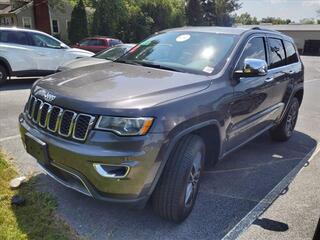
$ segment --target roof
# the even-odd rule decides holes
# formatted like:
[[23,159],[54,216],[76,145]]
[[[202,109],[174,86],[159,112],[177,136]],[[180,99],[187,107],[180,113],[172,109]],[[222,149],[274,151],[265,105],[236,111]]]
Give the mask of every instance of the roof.
[[263,24],[259,25],[238,25],[238,27],[243,28],[247,28],[260,27],[264,29],[274,30],[279,31],[320,31],[320,24],[294,24],[278,25],[274,25]]
[[[29,1],[31,2],[25,2],[25,4],[20,7],[14,9],[10,3],[9,4],[9,5],[4,8],[0,10],[0,15],[3,14],[17,14],[24,10],[25,9],[33,5],[33,1]],[[1,5],[3,3],[1,2],[0,2]],[[4,2],[3,4],[5,4]],[[0,0],[1,1],[3,0]]]

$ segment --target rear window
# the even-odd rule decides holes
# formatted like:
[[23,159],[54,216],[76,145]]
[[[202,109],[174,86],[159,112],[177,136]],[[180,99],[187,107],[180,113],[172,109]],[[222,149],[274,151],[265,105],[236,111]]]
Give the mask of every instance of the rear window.
[[0,31],[0,42],[16,44],[25,45],[29,45],[28,36],[26,32],[14,31]]
[[274,38],[269,38],[269,44],[270,50],[269,48],[270,56],[270,69],[279,67],[284,66],[286,65],[286,61],[285,52],[283,45],[282,40]]
[[287,59],[287,64],[291,64],[296,63],[299,61],[297,51],[296,53],[296,49],[293,44],[294,43],[292,43],[288,41],[284,41],[285,49],[286,49]]

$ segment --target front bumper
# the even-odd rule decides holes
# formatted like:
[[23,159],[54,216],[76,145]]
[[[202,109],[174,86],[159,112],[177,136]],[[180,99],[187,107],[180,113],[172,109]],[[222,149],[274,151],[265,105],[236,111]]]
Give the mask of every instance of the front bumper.
[[[158,172],[161,162],[158,157],[159,152],[163,142],[163,134],[147,134],[146,136],[132,137],[121,137],[112,133],[93,130],[91,130],[85,142],[78,142],[50,134],[34,124],[23,113],[19,116],[20,130],[22,140],[25,146],[26,134],[31,137],[45,144],[48,158],[48,162],[44,163],[37,159],[42,168],[52,177],[64,185],[94,198],[110,202],[123,203],[131,205],[144,205],[149,197],[151,188]],[[99,174],[94,167],[94,164],[99,164],[122,165],[130,166],[130,171],[124,178],[116,179],[104,177]]]

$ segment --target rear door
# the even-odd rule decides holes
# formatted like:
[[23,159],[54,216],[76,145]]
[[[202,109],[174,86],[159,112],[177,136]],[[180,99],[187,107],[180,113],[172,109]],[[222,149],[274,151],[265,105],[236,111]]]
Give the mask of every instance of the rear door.
[[[269,73],[272,80],[274,86],[273,91],[272,100],[272,104],[282,106],[282,111],[284,108],[286,99],[291,95],[289,91],[287,96],[285,96],[288,89],[290,91],[290,79],[295,72],[294,67],[288,64],[288,60],[287,56],[289,52],[286,54],[284,42],[280,37],[273,37],[268,37],[268,41],[269,63]],[[281,113],[276,117],[280,117]],[[290,50],[288,47],[288,51]]]
[[274,100],[277,104],[282,102],[286,104],[289,100],[291,95],[294,88],[293,86],[296,79],[302,79],[302,64],[300,63],[296,47],[295,46],[292,42],[287,40],[283,40],[283,44],[285,49],[286,57],[286,61],[285,66],[280,67],[279,71],[281,70],[283,77],[278,79],[276,79],[276,85],[274,93]]
[[[279,111],[277,106],[274,106],[273,96],[274,84],[273,73],[269,73],[265,76],[251,77],[242,77],[236,80],[236,84],[234,87],[234,100],[231,106],[230,112],[231,118],[231,124],[227,131],[227,136],[228,142],[227,150],[230,150],[253,137],[271,125],[276,111]],[[265,35],[260,34],[252,37],[248,40],[235,68],[235,70],[242,70],[244,66],[244,60],[249,58],[263,60],[267,62],[268,58],[267,44],[267,40]]]

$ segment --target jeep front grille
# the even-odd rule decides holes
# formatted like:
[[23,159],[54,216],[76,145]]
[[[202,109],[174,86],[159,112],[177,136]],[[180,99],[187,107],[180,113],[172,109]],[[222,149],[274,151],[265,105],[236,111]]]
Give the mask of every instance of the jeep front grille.
[[94,123],[95,117],[87,114],[79,113],[56,106],[43,101],[31,95],[28,102],[26,107],[27,115],[33,122],[45,130],[58,135],[68,138],[72,138],[76,140],[83,141],[85,140],[87,136],[90,129]]

